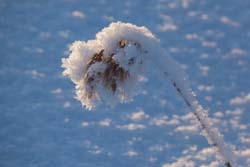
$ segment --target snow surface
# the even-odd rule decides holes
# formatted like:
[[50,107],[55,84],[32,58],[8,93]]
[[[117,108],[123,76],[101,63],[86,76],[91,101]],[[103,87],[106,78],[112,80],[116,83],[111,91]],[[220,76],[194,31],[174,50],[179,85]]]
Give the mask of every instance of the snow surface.
[[114,21],[130,22],[134,24],[148,27],[161,41],[161,45],[167,50],[168,55],[179,61],[189,75],[190,83],[201,103],[208,110],[213,122],[224,135],[226,142],[236,146],[236,153],[239,157],[240,164],[246,167],[250,166],[250,140],[249,87],[250,43],[249,0],[223,0],[219,1],[211,0],[147,0],[128,1],[89,0],[81,1],[77,0],[39,1],[12,1],[2,0],[0,4],[0,52],[1,56],[0,67],[0,110],[1,114],[0,121],[1,126],[0,135],[0,166],[6,167],[27,166],[95,167],[99,166],[108,167],[115,166],[158,167],[179,166],[198,167],[220,167],[224,166],[217,161],[205,138],[201,136],[195,121],[170,84],[160,79],[154,67],[150,70],[149,78],[140,78],[147,82],[142,95],[135,97],[133,102],[119,105],[114,108],[105,107],[92,112],[85,112],[80,103],[74,99],[74,85],[67,79],[62,77],[61,58],[68,56],[68,45],[77,40],[85,41],[89,39],[93,39],[96,33]]

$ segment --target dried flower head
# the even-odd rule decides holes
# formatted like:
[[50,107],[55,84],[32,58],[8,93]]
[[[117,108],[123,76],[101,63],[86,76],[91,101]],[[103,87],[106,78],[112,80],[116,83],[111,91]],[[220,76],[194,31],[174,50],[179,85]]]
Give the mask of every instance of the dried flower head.
[[133,96],[139,93],[141,85],[138,78],[143,74],[143,68],[146,58],[150,53],[150,48],[156,46],[158,41],[149,30],[144,27],[138,27],[134,25],[126,23],[116,22],[118,23],[112,23],[109,27],[105,28],[96,35],[96,40],[84,42],[79,41],[74,43],[70,48],[71,52],[69,58],[65,58],[62,60],[63,64],[62,65],[65,69],[63,74],[71,78],[71,79],[76,85],[76,97],[86,108],[91,109],[103,103],[107,104],[112,106],[118,102],[126,102],[132,100]]

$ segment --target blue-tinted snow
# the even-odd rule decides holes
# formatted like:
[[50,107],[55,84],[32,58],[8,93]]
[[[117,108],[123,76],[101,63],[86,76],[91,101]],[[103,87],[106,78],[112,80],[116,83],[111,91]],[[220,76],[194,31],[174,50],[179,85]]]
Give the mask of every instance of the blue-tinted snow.
[[0,98],[0,166],[7,167],[25,166],[30,167],[49,166],[72,167],[125,167],[129,166],[144,167],[179,165],[199,166],[203,165],[219,166],[213,154],[209,153],[209,146],[204,138],[200,135],[195,123],[185,106],[172,88],[164,79],[160,80],[156,70],[152,67],[152,72],[144,91],[144,95],[137,96],[132,103],[120,105],[114,108],[102,108],[92,112],[86,112],[74,98],[74,85],[67,79],[62,77],[61,58],[68,55],[67,45],[76,40],[85,40],[92,39],[96,33],[113,21],[129,22],[148,27],[161,41],[162,46],[168,51],[169,55],[180,62],[187,71],[193,88],[201,102],[208,110],[216,125],[225,136],[225,140],[229,143],[236,146],[241,165],[250,166],[250,116],[249,112],[250,102],[249,76],[250,56],[250,24],[249,20],[250,12],[250,2],[246,0],[200,0],[161,0],[135,1],[81,0],[35,1],[28,0],[22,1],[14,1],[1,0],[0,5]]

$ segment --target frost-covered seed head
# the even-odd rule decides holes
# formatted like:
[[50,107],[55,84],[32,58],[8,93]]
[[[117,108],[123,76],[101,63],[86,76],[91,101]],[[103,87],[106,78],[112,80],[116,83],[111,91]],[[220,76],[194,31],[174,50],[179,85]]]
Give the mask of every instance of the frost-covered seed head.
[[[97,83],[94,82],[102,82],[103,86],[105,86],[105,88],[110,89],[114,94],[116,91],[117,87],[117,83],[119,82],[121,83],[129,77],[129,72],[121,67],[117,62],[113,59],[114,53],[109,56],[104,56],[104,50],[101,50],[100,52],[93,55],[93,56],[87,64],[87,71],[84,78],[86,86],[88,84],[91,90],[88,93],[87,98],[91,99],[94,92],[95,94],[95,86]],[[102,62],[105,66],[104,70],[93,73],[91,70],[91,65],[92,65],[98,62]],[[121,42],[120,40],[119,45],[120,49],[125,47],[125,42],[124,44],[123,42],[124,46],[121,46],[122,40]],[[90,68],[91,73],[87,72]],[[130,62],[129,65],[133,65]]]
[[[121,64],[114,59],[114,56],[121,51],[125,54],[120,56],[126,57],[124,50],[131,42],[128,41],[123,39],[118,42],[118,45],[117,52],[107,56],[104,55],[104,50],[102,49],[99,53],[95,53],[87,64],[87,67],[86,72],[84,77],[84,81],[89,90],[87,93],[87,99],[91,99],[96,92],[96,85],[101,84],[106,88],[110,90],[115,94],[116,91],[118,86],[117,84],[122,84],[129,78],[130,74],[128,69],[124,69]],[[91,67],[93,66],[91,65],[96,65],[96,63],[101,63],[106,66],[105,67],[102,71],[93,71]],[[130,56],[130,57],[131,58],[127,59],[127,63],[128,67],[133,66],[136,62],[137,57]],[[134,41],[132,45],[134,45],[139,52],[141,50],[140,45],[135,42]],[[141,65],[142,63],[142,59],[139,63]]]
[[108,27],[104,29],[96,35],[96,40],[92,40],[85,42],[80,41],[73,43],[70,49],[71,53],[69,57],[62,60],[63,64],[62,65],[65,69],[63,74],[71,78],[71,79],[76,85],[76,97],[88,110],[96,107],[103,103],[112,106],[118,102],[126,102],[131,101],[134,95],[140,93],[141,83],[139,79],[143,74],[146,57],[153,53],[152,48],[157,49],[158,41],[149,30],[144,27],[140,27],[127,23],[116,22],[118,23],[113,23]]

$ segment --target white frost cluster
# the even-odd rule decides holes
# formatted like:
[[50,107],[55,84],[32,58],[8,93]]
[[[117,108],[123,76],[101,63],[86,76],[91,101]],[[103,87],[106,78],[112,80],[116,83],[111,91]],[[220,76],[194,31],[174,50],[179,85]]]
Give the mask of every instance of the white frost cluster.
[[108,27],[97,33],[95,40],[90,40],[86,42],[82,41],[77,41],[72,44],[70,48],[70,54],[68,58],[62,58],[62,66],[64,69],[63,75],[69,77],[74,82],[76,90],[76,97],[86,108],[90,110],[102,104],[106,104],[112,106],[119,102],[123,103],[132,100],[133,96],[140,93],[141,82],[137,81],[139,76],[143,75],[145,63],[149,59],[144,57],[155,55],[155,51],[158,47],[158,41],[148,29],[144,27],[140,27],[127,23],[118,22],[112,23]]

